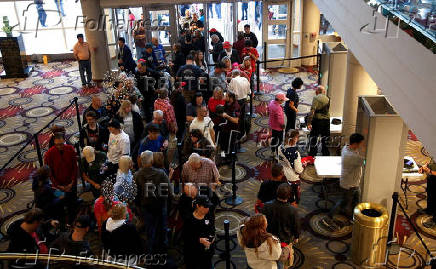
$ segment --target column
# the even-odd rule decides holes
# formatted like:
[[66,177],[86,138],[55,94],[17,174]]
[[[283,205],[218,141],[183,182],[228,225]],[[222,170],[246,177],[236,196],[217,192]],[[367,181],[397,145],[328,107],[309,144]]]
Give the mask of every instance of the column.
[[327,82],[328,88],[327,93],[330,98],[330,117],[342,117],[343,115],[344,100],[345,88],[347,72],[347,50],[342,43],[330,42],[329,43],[323,43],[329,48],[328,53],[329,60],[328,61],[328,77]]
[[107,47],[105,28],[104,24],[105,20],[104,14],[100,6],[100,0],[89,0],[85,1],[80,1],[84,18],[83,18],[86,40],[89,44],[91,49],[91,61],[93,80],[100,83],[103,79],[106,72],[109,71],[109,57]]
[[358,96],[363,95],[375,95],[379,92],[377,86],[359,62],[355,57],[349,49],[347,60],[347,73],[344,98],[342,134],[347,139],[351,134],[355,132],[356,128],[356,122],[358,103]]
[[[301,47],[302,45],[301,56],[313,55],[317,54],[317,41],[320,25],[320,12],[318,8],[312,0],[303,0],[303,13],[302,34]],[[314,66],[316,63],[316,57],[301,60],[303,66]]]

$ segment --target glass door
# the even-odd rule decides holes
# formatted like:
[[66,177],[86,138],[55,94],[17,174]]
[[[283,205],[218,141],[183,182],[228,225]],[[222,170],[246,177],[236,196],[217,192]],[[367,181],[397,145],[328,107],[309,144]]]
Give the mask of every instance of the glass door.
[[[272,60],[290,58],[291,50],[292,31],[289,31],[291,27],[290,21],[291,7],[290,2],[275,2],[273,3],[264,3],[263,8],[263,39],[266,43],[267,49],[266,47],[267,60]],[[289,67],[289,61],[277,61],[265,64],[266,67]]]
[[156,5],[148,6],[144,7],[144,26],[146,30],[146,41],[150,42],[153,37],[158,39],[159,44],[161,44],[167,51],[171,49],[171,44],[175,43],[177,39],[177,33],[176,12],[175,5],[170,5]]

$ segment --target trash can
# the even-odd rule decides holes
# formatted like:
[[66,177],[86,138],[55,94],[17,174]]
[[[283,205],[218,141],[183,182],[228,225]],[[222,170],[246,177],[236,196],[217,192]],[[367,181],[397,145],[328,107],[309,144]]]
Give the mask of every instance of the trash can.
[[359,266],[368,266],[373,267],[382,265],[385,261],[386,247],[387,242],[388,222],[389,217],[386,208],[380,204],[372,203],[360,203],[355,207],[353,216],[354,222],[352,232],[352,262]]

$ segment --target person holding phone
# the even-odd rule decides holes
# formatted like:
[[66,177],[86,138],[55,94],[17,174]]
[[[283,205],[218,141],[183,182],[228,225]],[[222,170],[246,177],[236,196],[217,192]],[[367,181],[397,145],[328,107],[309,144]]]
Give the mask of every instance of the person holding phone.
[[185,220],[183,231],[182,233],[184,242],[184,260],[187,268],[194,269],[208,269],[212,268],[212,257],[214,253],[215,229],[214,219],[210,217],[209,210],[213,205],[207,196],[199,195],[193,202],[194,211],[190,217]]

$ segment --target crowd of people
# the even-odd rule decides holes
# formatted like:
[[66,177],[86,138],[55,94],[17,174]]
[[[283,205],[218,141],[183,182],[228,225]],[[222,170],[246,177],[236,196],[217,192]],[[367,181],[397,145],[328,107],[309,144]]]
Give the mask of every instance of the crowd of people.
[[[52,248],[66,255],[89,256],[92,252],[85,236],[91,229],[98,232],[106,255],[115,255],[128,264],[141,264],[140,254],[152,254],[151,264],[158,265],[169,247],[171,231],[179,232],[186,268],[212,268],[215,240],[215,210],[220,200],[215,189],[221,185],[217,164],[228,162],[249,133],[250,120],[246,118],[252,91],[254,72],[259,55],[256,49],[258,41],[247,24],[233,44],[225,40],[216,29],[210,29],[211,49],[205,44],[203,14],[192,14],[187,10],[181,20],[180,38],[170,54],[165,52],[158,38],[152,38],[151,43],[146,43],[144,26],[137,22],[133,33],[136,49],[136,62],[124,38],[119,37],[118,65],[120,71],[105,82],[106,100],[97,95],[93,95],[91,105],[84,111],[79,143],[80,153],[66,141],[65,130],[62,126],[53,126],[49,149],[44,156],[44,164],[34,176],[35,208],[28,212],[23,220],[13,223],[9,229],[9,252],[46,253]],[[297,92],[303,85],[301,78],[296,78],[286,94],[277,94],[268,106],[269,122],[272,137],[271,146],[274,161],[270,179],[262,182],[255,207],[257,214],[245,220],[238,231],[238,238],[251,268],[286,268],[292,265],[293,255],[292,245],[299,239],[299,217],[294,207],[300,202],[300,175],[304,169],[297,143],[300,134],[296,127],[299,98]],[[356,135],[350,139],[350,146],[343,151],[343,158],[354,158],[347,179],[343,179],[344,198],[332,212],[347,208],[356,202],[356,182],[362,162],[356,154],[363,137]],[[329,136],[329,99],[320,85],[307,120],[312,139]],[[79,63],[79,69],[83,86],[91,86],[90,61],[92,52],[80,33],[73,53]],[[78,177],[83,179],[82,191],[90,191],[95,199],[90,210],[77,196]],[[322,154],[328,155],[327,141],[322,141]],[[169,145],[175,141],[177,145],[176,154],[172,154]],[[333,217],[324,222],[330,227],[336,228]],[[317,154],[317,142],[309,149],[312,156]],[[210,53],[214,63],[209,65],[204,57]]]

